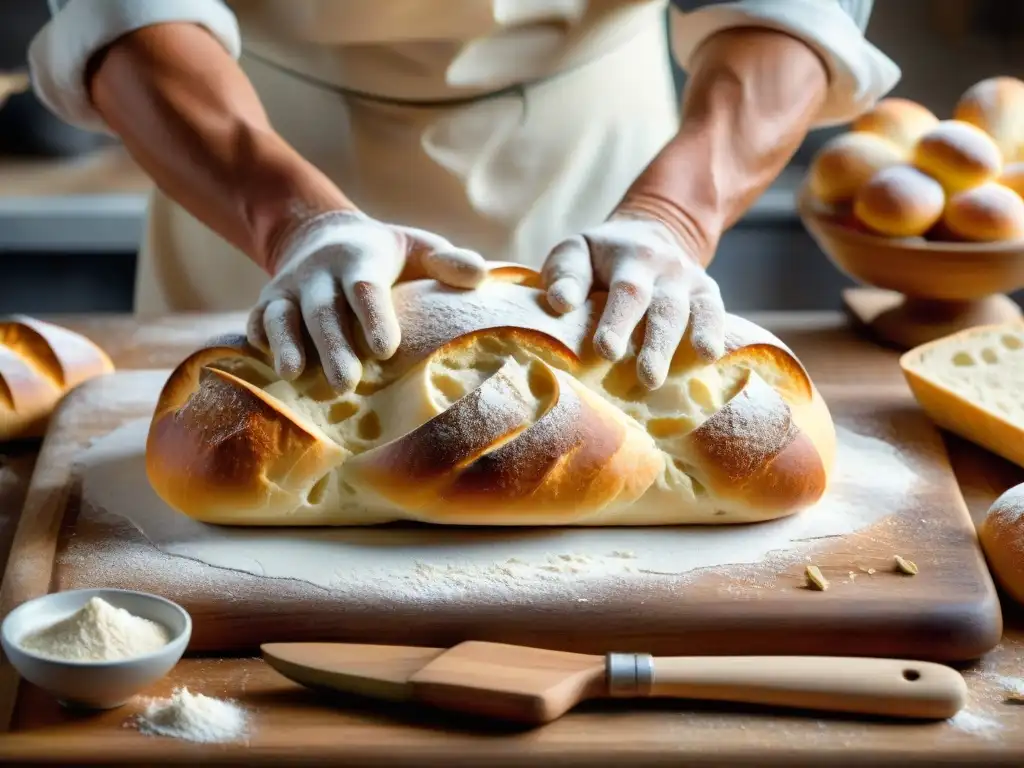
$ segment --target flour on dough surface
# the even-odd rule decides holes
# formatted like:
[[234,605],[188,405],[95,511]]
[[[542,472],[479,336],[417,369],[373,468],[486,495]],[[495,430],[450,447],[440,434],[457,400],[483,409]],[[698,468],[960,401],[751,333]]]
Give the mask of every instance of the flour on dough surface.
[[129,520],[154,546],[171,555],[266,578],[299,580],[327,590],[345,590],[362,585],[415,594],[441,590],[531,594],[552,586],[587,586],[610,578],[634,580],[651,573],[677,577],[703,568],[761,563],[773,552],[799,558],[818,540],[861,530],[906,507],[908,496],[924,491],[928,481],[916,471],[913,460],[885,441],[839,426],[836,464],[831,489],[817,506],[791,517],[748,525],[639,528],[466,529],[418,526],[349,528],[238,528],[213,526],[190,519],[167,506],[150,487],[145,470],[145,443],[150,419],[138,419],[95,441],[79,458],[83,503]]

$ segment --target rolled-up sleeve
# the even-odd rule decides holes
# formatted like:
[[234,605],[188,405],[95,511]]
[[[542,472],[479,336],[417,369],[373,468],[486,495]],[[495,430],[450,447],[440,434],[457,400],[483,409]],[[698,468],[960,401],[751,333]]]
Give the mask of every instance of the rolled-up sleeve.
[[896,85],[901,75],[898,65],[865,39],[864,33],[873,5],[872,0],[731,0],[689,1],[673,2],[671,21],[672,48],[679,65],[686,71],[694,54],[701,44],[717,32],[740,27],[759,27],[785,32],[803,41],[817,52],[827,67],[829,75],[829,91],[814,126],[820,127],[848,122],[869,109]]
[[91,58],[102,49],[124,35],[150,25],[172,22],[187,22],[204,26],[235,59],[240,55],[241,44],[238,24],[234,14],[221,0],[49,0],[52,17],[30,43],[28,61],[35,93],[46,106],[64,121],[89,130],[106,132],[106,126],[91,104],[85,81],[85,72]]

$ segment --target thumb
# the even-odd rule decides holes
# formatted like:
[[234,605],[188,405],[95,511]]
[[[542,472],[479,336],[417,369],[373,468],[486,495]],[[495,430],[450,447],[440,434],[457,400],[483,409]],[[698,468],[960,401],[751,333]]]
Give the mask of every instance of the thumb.
[[468,249],[456,247],[445,238],[427,231],[409,228],[401,228],[408,240],[407,260],[406,269],[403,273],[402,279],[413,279],[417,276],[429,277],[450,286],[460,288],[474,288],[485,279],[488,271],[486,260],[478,253]]

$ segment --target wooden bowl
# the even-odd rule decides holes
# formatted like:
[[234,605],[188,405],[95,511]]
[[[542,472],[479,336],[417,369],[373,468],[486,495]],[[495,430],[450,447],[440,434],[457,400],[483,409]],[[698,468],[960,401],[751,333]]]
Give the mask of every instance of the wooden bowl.
[[815,204],[805,188],[798,197],[797,206],[802,223],[818,245],[837,268],[852,279],[884,291],[844,290],[844,301],[848,310],[879,339],[902,349],[907,349],[971,327],[1020,320],[1021,308],[1005,294],[1024,287],[1024,240],[989,243],[942,242],[881,237],[856,229],[840,214],[830,212]]

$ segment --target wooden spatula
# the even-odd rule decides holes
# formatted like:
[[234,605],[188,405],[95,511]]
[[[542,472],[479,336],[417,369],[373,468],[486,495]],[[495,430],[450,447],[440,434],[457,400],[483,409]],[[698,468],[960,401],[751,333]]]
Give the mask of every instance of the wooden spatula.
[[941,664],[886,659],[823,657],[652,657],[646,654],[612,653],[604,657],[470,640],[449,650],[413,647],[309,643],[265,644],[261,649],[268,664],[288,678],[303,685],[396,700],[415,700],[441,708],[530,724],[542,724],[558,718],[581,701],[595,698],[667,697],[709,700],[916,719],[948,719],[966,703],[966,683],[958,672]]

